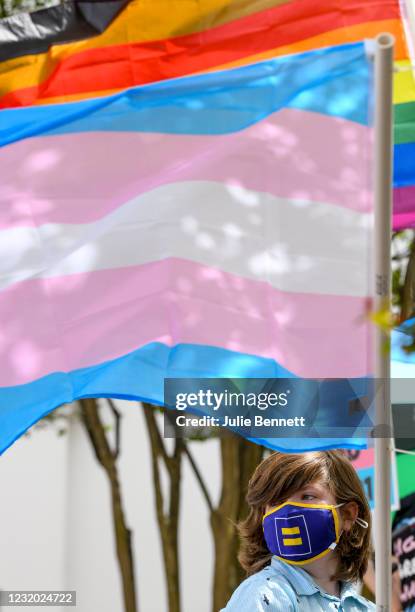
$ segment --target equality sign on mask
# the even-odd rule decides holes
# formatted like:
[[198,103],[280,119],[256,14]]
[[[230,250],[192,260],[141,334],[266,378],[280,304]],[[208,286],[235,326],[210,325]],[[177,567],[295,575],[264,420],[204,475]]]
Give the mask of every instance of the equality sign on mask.
[[[374,488],[375,466],[375,454],[373,448],[362,450],[348,450],[347,454],[358,474],[364,488],[371,510],[374,510]],[[399,492],[397,475],[396,456],[393,452],[392,457],[391,490],[391,511],[398,510],[400,506],[399,501]]]

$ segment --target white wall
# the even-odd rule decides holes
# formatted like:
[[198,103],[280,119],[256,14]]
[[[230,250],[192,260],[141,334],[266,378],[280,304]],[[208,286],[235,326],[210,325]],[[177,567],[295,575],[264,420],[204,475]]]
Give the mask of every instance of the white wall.
[[[62,538],[66,528],[65,492],[66,487],[65,472],[68,450],[68,440],[59,438],[55,432],[41,430],[28,437],[21,438],[0,459],[0,588],[8,590],[37,590],[62,589],[64,585],[65,552]],[[16,606],[15,610],[28,610]],[[37,607],[31,610],[45,610]]]
[[[82,426],[74,423],[66,436],[58,437],[53,430],[35,431],[30,438],[19,439],[0,459],[0,589],[77,589],[77,612],[123,612],[120,584],[114,549],[108,484],[104,472],[96,462]],[[135,556],[140,612],[167,612],[160,544],[155,514],[149,447],[141,408],[136,403],[118,402],[123,415],[122,429],[123,439],[120,467],[127,520],[134,533],[133,547]],[[183,612],[210,612],[211,568],[213,553],[206,506],[186,461],[183,476],[183,502],[181,528],[181,545]],[[194,453],[213,491],[217,493],[219,473],[217,440],[194,444]],[[30,608],[37,611],[45,608]]]

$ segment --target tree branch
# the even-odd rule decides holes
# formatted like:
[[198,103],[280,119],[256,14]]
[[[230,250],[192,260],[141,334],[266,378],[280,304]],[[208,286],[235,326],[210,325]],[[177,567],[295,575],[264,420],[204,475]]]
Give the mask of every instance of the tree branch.
[[151,427],[151,435],[154,436],[154,441],[156,445],[168,471],[170,472],[170,467],[171,459],[167,452],[162,438],[160,434],[159,428],[157,426],[154,415],[154,407],[150,404],[142,401],[147,422],[149,425],[148,414],[150,411],[152,418],[150,423]]
[[114,401],[110,398],[106,398],[113,414],[115,421],[115,447],[113,451],[113,456],[116,460],[118,458],[121,450],[121,422],[122,416],[120,412],[116,407]]
[[210,512],[214,512],[215,509],[206,485],[203,478],[201,473],[186,443],[183,444],[183,449],[187,457],[204,496]]

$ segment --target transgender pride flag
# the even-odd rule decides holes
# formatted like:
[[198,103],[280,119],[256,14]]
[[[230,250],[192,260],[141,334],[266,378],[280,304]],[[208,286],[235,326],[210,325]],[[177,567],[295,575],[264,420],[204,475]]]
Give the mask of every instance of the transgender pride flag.
[[[59,405],[79,398],[108,396],[162,403],[164,377],[249,377],[356,378],[364,380],[372,373],[370,328],[367,316],[371,297],[372,177],[372,151],[370,119],[372,67],[363,44],[354,44],[266,61],[244,67],[135,87],[107,97],[50,105],[5,109],[0,112],[0,284],[0,452],[4,450],[33,423]],[[313,446],[327,447],[327,439]]]

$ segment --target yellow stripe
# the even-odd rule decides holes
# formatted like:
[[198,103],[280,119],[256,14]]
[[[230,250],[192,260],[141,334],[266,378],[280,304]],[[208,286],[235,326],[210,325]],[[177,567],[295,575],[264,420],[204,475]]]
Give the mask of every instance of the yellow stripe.
[[58,63],[76,53],[107,46],[123,44],[130,42],[140,43],[200,32],[273,7],[291,2],[293,0],[133,0],[112,23],[106,31],[99,35],[86,40],[52,46],[47,53],[24,56],[0,63],[0,91],[2,95],[16,89],[33,86],[44,80]]
[[299,538],[289,538],[283,539],[283,542],[284,546],[299,546],[303,544],[303,541],[301,537]]
[[333,508],[333,509],[332,513],[334,518],[335,529],[336,541],[335,539],[336,544],[339,542],[340,536],[339,513],[339,512],[337,508]]
[[298,534],[300,533],[300,529],[299,527],[285,528],[284,527],[280,530],[282,531],[282,535],[293,535]]
[[314,504],[299,502],[291,502],[287,501],[280,505],[271,509],[271,510],[264,514],[263,521],[264,521],[266,517],[274,513],[275,511],[288,505],[294,505],[300,507],[316,509],[327,509],[331,510],[334,509],[333,505],[325,504]]
[[332,552],[331,549],[326,549],[326,550],[312,558],[302,561],[295,561],[289,560],[289,559],[284,557],[284,558],[277,555],[275,555],[277,558],[291,565],[304,565],[311,562],[319,559],[325,557],[328,553]]
[[[415,84],[414,73],[411,69],[404,72],[396,72],[394,76],[394,104],[397,104],[415,101]],[[395,62],[398,67],[409,67],[411,61],[407,60]]]

